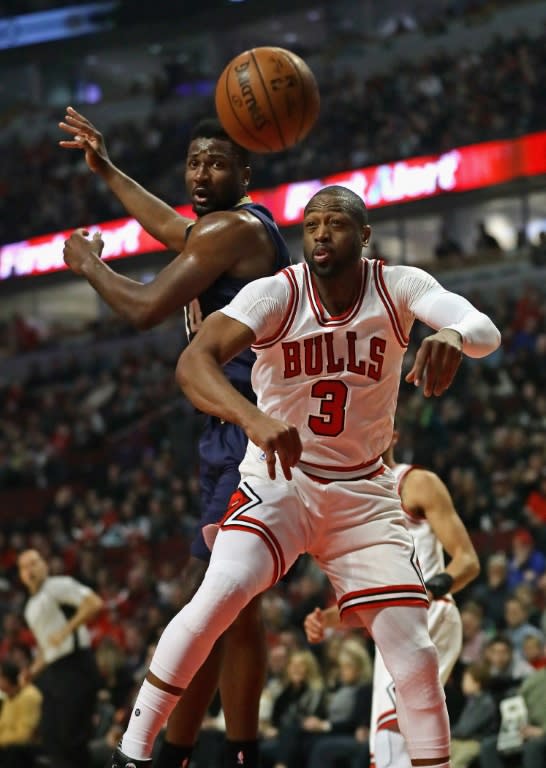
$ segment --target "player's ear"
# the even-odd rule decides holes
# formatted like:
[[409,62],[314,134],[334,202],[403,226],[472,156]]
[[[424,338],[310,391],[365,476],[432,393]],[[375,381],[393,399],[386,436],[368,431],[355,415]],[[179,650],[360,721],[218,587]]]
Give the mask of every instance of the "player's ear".
[[362,228],[361,238],[362,246],[364,247],[368,247],[371,235],[371,229],[370,225],[364,225]]
[[251,170],[250,166],[245,166],[243,169],[242,178],[242,182],[245,189],[249,186],[250,182],[251,174]]

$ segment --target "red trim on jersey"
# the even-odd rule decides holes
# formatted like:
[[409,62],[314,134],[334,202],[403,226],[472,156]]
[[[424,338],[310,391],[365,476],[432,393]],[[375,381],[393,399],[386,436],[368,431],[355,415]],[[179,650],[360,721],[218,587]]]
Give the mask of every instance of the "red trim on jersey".
[[[242,525],[235,523],[230,523],[221,526],[222,531],[238,530],[257,535],[266,545],[269,550],[273,560],[274,566],[274,574],[271,582],[270,587],[274,586],[284,573],[285,567],[284,560],[281,549],[276,550],[273,546],[268,536],[261,530],[257,530],[253,527]],[[239,520],[252,522],[254,524],[261,523],[252,518],[239,517]],[[270,537],[274,538],[268,528],[262,524],[258,526],[267,530]],[[275,542],[278,546],[276,539]]]
[[264,542],[270,551],[274,565],[274,575],[270,586],[272,586],[279,580],[286,570],[286,566],[282,549],[276,537],[263,521],[259,520],[243,512],[250,509],[262,502],[261,498],[247,485],[249,492],[241,485],[232,495],[228,508],[219,526],[222,531],[240,530],[258,535]]
[[428,608],[429,602],[426,597],[404,598],[396,598],[387,598],[375,601],[367,600],[360,603],[356,603],[349,607],[343,608],[339,608],[340,617],[353,612],[384,607],[398,606],[419,607],[423,607]]
[[353,591],[344,595],[338,602],[339,605],[343,601],[359,597],[364,597],[368,595],[373,596],[390,593],[409,592],[414,592],[426,594],[426,590],[422,586],[415,584],[397,584],[383,587],[374,587],[362,590]]
[[342,467],[327,465],[318,464],[306,461],[302,462],[307,466],[312,467],[323,470],[329,471],[333,471],[343,473],[351,472],[371,466],[377,462],[382,456],[378,456],[371,460],[360,464],[347,467]]
[[372,479],[384,473],[385,467],[383,466],[369,474],[361,475],[357,477],[345,478],[323,478],[308,472],[302,469],[302,471],[307,477],[321,484],[328,484],[334,482],[338,482],[341,480],[345,482],[351,482],[366,479]]
[[361,278],[361,282],[360,289],[354,303],[344,312],[338,315],[329,315],[325,310],[308,267],[306,263],[304,266],[304,276],[306,289],[310,305],[317,321],[323,327],[341,326],[351,321],[360,309],[364,296],[368,273],[368,262],[362,259]]
[[286,277],[289,283],[290,291],[290,295],[287,308],[280,325],[276,332],[272,335],[264,339],[259,340],[252,345],[252,349],[264,349],[272,346],[287,334],[294,320],[299,302],[299,288],[292,268],[285,268],[280,273]]
[[376,726],[376,732],[383,730],[390,730],[399,729],[398,721],[396,717],[388,720],[381,724]]
[[395,305],[388,291],[384,280],[383,271],[383,266],[384,262],[380,260],[375,260],[373,266],[375,281],[378,293],[390,319],[393,330],[399,344],[404,348],[408,347],[409,339],[405,334],[400,322]]

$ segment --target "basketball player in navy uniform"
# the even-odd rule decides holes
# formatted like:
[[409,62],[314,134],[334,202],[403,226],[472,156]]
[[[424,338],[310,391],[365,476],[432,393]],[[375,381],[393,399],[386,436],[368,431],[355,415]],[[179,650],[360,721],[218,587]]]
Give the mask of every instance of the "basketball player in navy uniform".
[[[247,196],[250,173],[248,152],[233,142],[215,119],[201,122],[193,131],[186,158],[185,183],[197,221],[180,216],[175,210],[145,190],[110,161],[101,135],[85,117],[69,107],[61,127],[72,139],[59,142],[65,148],[83,150],[89,169],[101,176],[126,209],[156,239],[179,254],[150,283],[142,284],[112,271],[100,258],[103,243],[98,234],[89,239],[85,230],[78,230],[65,242],[64,261],[77,274],[82,275],[116,313],[140,328],[153,327],[184,306],[189,337],[193,336],[206,316],[226,305],[244,285],[258,277],[271,275],[289,264],[289,252],[270,213]],[[254,600],[240,615],[195,677],[191,692],[170,716],[165,741],[156,762],[158,768],[173,768],[188,764],[203,716],[219,684],[226,721],[226,766],[257,766],[258,705],[266,670],[265,638],[259,603]],[[217,523],[224,515],[229,499],[240,481],[238,467],[246,451],[247,437],[240,428],[209,416],[200,442],[202,525]],[[191,556],[183,576],[189,601],[204,576],[210,554],[200,530],[191,546]],[[247,399],[255,401],[249,375],[255,356],[246,350],[224,367],[229,380]]]

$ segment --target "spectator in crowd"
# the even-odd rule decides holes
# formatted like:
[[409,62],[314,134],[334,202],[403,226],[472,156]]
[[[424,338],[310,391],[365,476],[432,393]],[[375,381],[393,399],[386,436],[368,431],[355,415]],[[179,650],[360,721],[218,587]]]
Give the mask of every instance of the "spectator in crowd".
[[505,636],[497,635],[488,642],[484,652],[484,657],[489,673],[489,688],[498,702],[503,698],[514,693],[521,682],[533,671],[533,667],[514,652],[511,642]]
[[481,252],[491,254],[500,252],[501,249],[498,241],[487,229],[484,221],[479,221],[477,225],[477,236],[475,242],[475,250],[479,253]]
[[504,633],[511,643],[515,653],[521,656],[523,655],[523,644],[526,637],[533,636],[537,638],[540,642],[544,643],[544,637],[541,631],[535,626],[528,622],[528,610],[521,600],[516,597],[510,597],[505,604],[505,628]]
[[509,561],[508,570],[508,585],[512,589],[522,582],[531,584],[535,584],[538,579],[546,570],[546,555],[537,549],[535,546],[533,537],[529,530],[523,528],[517,530],[512,537],[512,555]]
[[504,620],[504,604],[511,590],[508,580],[508,561],[505,552],[496,552],[488,557],[486,565],[486,581],[482,583],[477,583],[471,590],[472,599],[481,605],[487,620],[498,630],[502,628]]
[[522,654],[523,658],[535,669],[539,669],[546,666],[546,644],[541,638],[534,635],[527,635],[524,639],[523,643]]
[[261,754],[266,766],[278,768],[286,749],[284,742],[286,738],[292,743],[292,733],[307,717],[324,717],[326,710],[325,688],[319,665],[313,653],[307,649],[292,653],[288,661],[286,670],[287,682],[274,702],[270,723],[262,728]]
[[[544,768],[546,761],[546,667],[531,673],[518,688],[517,693],[523,697],[527,709],[528,723],[522,728],[523,743],[519,757],[522,768]],[[511,754],[507,763],[497,749],[497,736],[492,736],[483,740],[480,750],[480,768],[503,768],[510,764]]]
[[473,663],[477,663],[483,656],[483,652],[488,640],[488,634],[484,626],[484,612],[481,604],[472,600],[469,600],[463,604],[460,611],[462,623],[462,649],[459,657],[461,662],[466,665]]
[[30,683],[21,683],[21,669],[15,664],[9,661],[2,661],[0,665],[0,691],[3,696],[0,712],[0,768],[33,768],[37,751],[38,731],[42,710],[42,695],[36,686]]
[[465,704],[459,717],[451,729],[452,740],[451,747],[451,768],[467,768],[480,751],[480,744],[483,738],[496,732],[498,725],[498,715],[496,702],[487,690],[489,678],[489,672],[486,665],[478,663],[472,663],[464,670],[462,680],[462,688],[465,698]]
[[31,595],[25,606],[25,618],[36,639],[38,653],[26,677],[35,680],[43,695],[43,713],[40,724],[41,743],[56,768],[72,768],[76,765],[89,768],[88,742],[92,734],[92,722],[100,680],[90,642],[89,632],[85,625],[102,609],[102,600],[92,590],[68,576],[49,576],[47,563],[37,551],[30,549],[22,552],[18,557],[19,576]]

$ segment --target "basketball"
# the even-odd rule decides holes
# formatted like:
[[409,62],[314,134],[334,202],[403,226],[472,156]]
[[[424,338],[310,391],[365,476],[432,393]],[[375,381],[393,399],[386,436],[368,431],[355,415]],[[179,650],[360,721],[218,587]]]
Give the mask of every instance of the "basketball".
[[319,114],[320,100],[318,86],[312,71],[302,59],[291,51],[276,47],[257,47],[244,52],[232,59],[219,77],[215,92],[215,103],[218,117],[224,128],[234,141],[252,152],[259,153],[277,152],[292,147],[308,135]]

